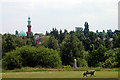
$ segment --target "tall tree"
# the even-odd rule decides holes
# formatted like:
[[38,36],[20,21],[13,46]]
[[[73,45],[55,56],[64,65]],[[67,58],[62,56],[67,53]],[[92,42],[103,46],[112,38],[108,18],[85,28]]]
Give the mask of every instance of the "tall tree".
[[6,34],[3,36],[3,40],[2,43],[3,41],[2,46],[3,55],[4,57],[4,53],[14,50],[16,47],[14,39],[12,35],[10,34]]
[[58,30],[55,28],[54,27],[50,33],[50,35],[54,36],[57,40],[58,38]]
[[84,34],[87,38],[87,36],[89,32],[89,27],[88,22],[85,22],[84,26],[85,26],[84,30]]
[[88,63],[90,67],[93,66],[93,67],[97,67],[99,64],[99,62],[104,62],[105,60],[105,55],[104,57],[106,50],[105,46],[101,45],[99,47],[97,50],[95,50],[93,45],[91,45],[92,50],[91,48],[92,51],[90,51],[91,54],[90,55]]
[[110,40],[109,36],[107,35],[106,34],[105,45],[108,50],[112,48],[112,42]]
[[56,40],[54,36],[51,36],[48,41],[47,43],[47,47],[52,49],[57,50],[59,49],[58,40]]
[[84,48],[81,41],[73,34],[69,35],[66,35],[60,47],[61,48],[60,55],[61,53],[62,64],[65,65],[69,65],[73,66],[73,60],[79,58],[83,58]]
[[113,36],[113,48],[115,48],[120,47],[120,42],[119,44],[120,40],[120,35],[117,35],[116,32]]
[[63,34],[61,29],[59,33],[60,33],[58,36],[58,44],[62,43],[62,42],[64,38],[64,34],[65,36],[64,32]]

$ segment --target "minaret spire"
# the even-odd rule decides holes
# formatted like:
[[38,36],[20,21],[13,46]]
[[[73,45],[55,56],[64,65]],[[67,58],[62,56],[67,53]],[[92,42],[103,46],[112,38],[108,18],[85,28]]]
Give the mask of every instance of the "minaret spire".
[[27,37],[30,38],[34,35],[33,34],[31,31],[31,26],[32,28],[31,24],[30,17],[28,17],[28,22],[27,20],[28,24],[27,26],[28,28],[28,32],[25,33],[27,33]]
[[30,17],[28,17],[28,25],[31,25]]

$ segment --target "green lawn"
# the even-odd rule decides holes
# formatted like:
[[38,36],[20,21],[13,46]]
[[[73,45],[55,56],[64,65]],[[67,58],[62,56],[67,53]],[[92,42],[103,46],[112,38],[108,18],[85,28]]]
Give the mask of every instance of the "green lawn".
[[[82,75],[84,71],[48,71],[44,72],[46,71],[42,71],[40,72],[17,72],[3,73],[2,76],[4,78],[83,78]],[[96,71],[95,74],[95,76],[91,78],[118,78],[118,72],[116,71]]]

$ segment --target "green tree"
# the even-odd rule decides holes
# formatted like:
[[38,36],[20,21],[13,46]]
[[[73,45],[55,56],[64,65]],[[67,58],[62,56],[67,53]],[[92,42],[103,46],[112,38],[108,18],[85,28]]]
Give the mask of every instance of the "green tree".
[[79,39],[79,40],[83,42],[85,39],[84,33],[75,33],[75,34]]
[[57,40],[58,38],[58,31],[55,27],[55,30],[54,27],[50,33],[50,35],[54,36]]
[[24,47],[17,48],[17,52],[18,51],[21,53],[19,54],[22,58],[22,66],[24,67],[28,66],[33,67],[36,65],[34,64],[35,62],[33,58],[33,54],[35,54],[37,52],[36,47],[26,46],[22,46]]
[[102,44],[105,48],[105,41],[103,39],[99,39],[99,48]]
[[26,44],[27,45],[31,46],[32,44],[32,43],[31,39],[27,38],[26,40],[25,38]]
[[46,37],[42,38],[41,43],[41,45],[47,47],[47,43],[50,37],[51,36],[44,36]]
[[104,38],[104,35],[101,31],[98,36],[101,40],[102,39]]
[[31,39],[32,45],[30,46],[36,46],[37,44],[35,40],[36,39]]
[[35,60],[34,64],[39,65],[41,65],[43,67],[48,67],[46,68],[52,67],[50,68],[60,67],[62,63],[61,60],[60,56],[56,50],[46,48],[42,47],[38,47],[37,49],[37,53],[33,54],[33,59]]
[[22,58],[19,54],[20,52],[16,50],[13,51],[6,53],[7,54],[3,57],[2,62],[3,69],[7,69],[11,70],[17,68],[21,68],[22,66]]
[[88,67],[88,62],[84,59],[77,58],[77,61],[78,65],[77,63],[78,67]]
[[108,50],[112,48],[112,42],[110,40],[109,36],[107,35],[106,34],[105,45]]
[[87,37],[89,33],[89,27],[88,22],[85,22],[84,27],[85,25],[84,31],[84,35]]
[[34,67],[38,65],[42,66],[43,67],[52,67],[50,68],[60,67],[62,62],[61,61],[60,55],[59,55],[58,51],[51,49],[50,49],[43,47],[37,47],[39,48],[28,46],[22,46],[24,47],[15,48],[17,49],[7,53],[6,54],[2,60],[3,64],[3,68],[6,69],[13,69],[18,68],[25,67],[29,66],[27,67]]
[[86,51],[88,51],[91,43],[91,40],[88,38],[86,38],[83,42],[84,46]]
[[[105,52],[105,58],[110,60],[113,65],[113,66],[110,67],[119,67],[120,62],[119,57],[120,59],[120,48],[113,48],[115,49],[111,49]],[[116,64],[117,61],[118,64]],[[108,67],[109,67],[109,66],[108,65]]]
[[47,47],[51,49],[58,50],[59,49],[58,40],[56,40],[54,36],[50,36],[50,37],[47,43]]
[[91,31],[91,33],[90,31],[88,36],[91,42],[91,44],[94,44],[96,39],[97,39],[97,34]]
[[105,46],[101,45],[100,46],[96,51],[92,45],[93,48],[92,51],[89,51],[90,53],[88,64],[91,68],[91,66],[95,67],[99,66],[99,62],[104,62],[105,60],[105,55],[104,57],[106,50]]
[[14,42],[14,37],[10,34],[7,34],[3,35],[2,47],[3,55],[4,57],[4,53],[14,50],[16,47],[15,40]]
[[62,43],[63,40],[65,35],[64,32],[63,34],[61,29],[59,33],[60,33],[58,36],[58,44]]
[[120,42],[119,44],[120,40],[120,35],[117,35],[116,32],[113,36],[113,48],[115,48],[120,47]]
[[85,48],[86,51],[88,51],[90,47],[91,44],[96,44],[97,42],[97,34],[91,31],[91,32],[88,33],[87,36],[83,41]]
[[16,47],[21,47],[26,45],[26,40],[21,38],[15,37],[17,38],[14,38],[15,43]]
[[64,65],[69,65],[73,66],[73,60],[79,58],[83,58],[84,50],[84,48],[81,41],[73,34],[69,35],[66,35],[60,47],[61,51],[60,52],[63,66]]

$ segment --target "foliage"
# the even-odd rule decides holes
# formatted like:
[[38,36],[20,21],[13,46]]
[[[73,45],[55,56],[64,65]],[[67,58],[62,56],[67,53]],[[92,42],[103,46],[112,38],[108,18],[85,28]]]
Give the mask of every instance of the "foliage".
[[43,67],[52,67],[52,68],[56,67],[60,67],[61,65],[61,61],[60,56],[56,50],[55,52],[55,50],[42,47],[38,47],[40,48],[37,48],[37,54],[36,52],[33,56],[34,61],[35,60],[34,64],[39,65],[41,65]]
[[3,52],[2,50],[4,56],[4,53],[14,50],[16,47],[14,39],[14,36],[9,34],[3,34],[5,35],[1,38],[3,38],[2,41],[2,48]]
[[120,32],[117,36],[116,32],[113,36],[113,47],[115,48],[120,47]]
[[73,34],[69,35],[66,35],[66,36],[61,45],[60,48],[61,51],[60,52],[63,66],[64,65],[69,65],[73,66],[73,60],[76,58],[83,58],[84,50],[84,48],[81,41]]
[[50,49],[42,47],[38,47],[38,48],[28,46],[24,46],[20,48],[17,48],[16,50],[6,53],[6,57],[5,55],[2,60],[3,60],[3,68],[8,69],[21,68],[22,66],[24,67],[28,66],[30,67],[34,67],[38,65],[41,65],[43,67],[52,67],[52,68],[56,67],[60,67],[61,65],[61,60],[59,55],[58,52],[52,49]]
[[51,49],[58,50],[59,46],[58,44],[58,40],[56,40],[54,36],[51,36],[48,41],[47,43],[47,47]]
[[84,59],[77,58],[78,67],[88,67],[88,64],[86,60]]
[[[112,66],[110,67],[119,67],[120,62],[119,57],[120,59],[120,48],[115,48],[110,50],[106,52],[105,53],[105,58],[109,60],[109,63],[110,61]],[[107,67],[109,67],[108,65]],[[108,61],[107,60],[107,62],[108,62]]]
[[31,47],[32,43],[31,39],[30,39],[23,37],[24,38],[20,37],[16,37],[15,35],[8,34],[4,34],[3,36],[2,34],[2,55],[4,58],[5,54],[6,53],[16,49],[17,47],[21,47],[26,45],[30,45]]
[[18,37],[14,38],[15,44],[17,47],[21,47],[26,45],[26,40],[21,38],[16,38]]
[[97,50],[94,49],[94,45],[90,46],[93,48],[90,52],[89,50],[90,54],[88,62],[89,66],[92,67],[90,66],[97,67],[99,63],[100,62],[104,62],[105,60],[105,56],[104,55],[106,54],[103,54],[107,51],[106,50],[105,46],[101,45]]
[[[97,66],[113,68],[114,67],[119,67],[120,63],[120,59],[119,61],[120,55],[120,48],[119,50],[120,44],[120,35],[119,30],[117,33],[110,30],[106,33],[104,32],[106,31],[100,32],[96,32],[89,31],[89,26],[87,22],[86,22],[84,26],[85,26],[84,31],[79,32],[71,31],[69,32],[65,29],[64,31],[60,30],[59,32],[56,28],[53,28],[50,32],[46,32],[46,35],[42,38],[41,43],[40,45],[36,45],[37,43],[33,37],[33,35],[31,38],[23,37],[19,37],[11,34],[7,34],[1,35],[0,33],[0,36],[2,36],[2,40],[0,37],[0,44],[2,45],[0,51],[2,51],[3,61],[5,65],[11,65],[7,63],[11,62],[8,60],[10,59],[8,58],[13,59],[12,65],[19,68],[20,67],[22,66],[25,67],[27,66],[34,67],[37,65],[39,65],[43,67],[57,67],[61,65],[61,61],[62,59],[62,64],[66,66],[67,65],[73,66],[73,60],[76,59],[78,60],[78,66],[82,66],[97,67]],[[5,69],[10,68],[11,70],[11,66],[7,67]],[[18,67],[17,65],[18,63]]]
[[69,65],[65,65],[67,66],[63,66],[63,68],[71,68],[71,66]]
[[110,39],[108,35],[106,35],[105,44],[105,45],[108,50],[111,49],[112,49],[112,41],[110,41]]
[[119,62],[113,62],[113,63],[108,59],[104,62],[99,62],[99,66],[105,68],[113,68],[117,67],[118,63]]
[[29,67],[35,66],[34,63],[35,62],[33,58],[33,54],[37,53],[36,52],[36,48],[34,47],[26,46],[24,46],[20,48],[15,49],[18,50],[20,53],[21,58],[22,56],[22,63],[23,61],[22,66],[26,67],[27,66],[31,66]]
[[2,60],[2,65],[4,69],[11,69],[9,70],[16,68],[21,68],[22,66],[22,57],[20,56],[20,52],[15,50],[7,53],[6,52],[6,56],[4,56],[4,58]]
[[42,38],[41,45],[47,47],[47,43],[50,37],[51,36],[44,36],[46,37]]

